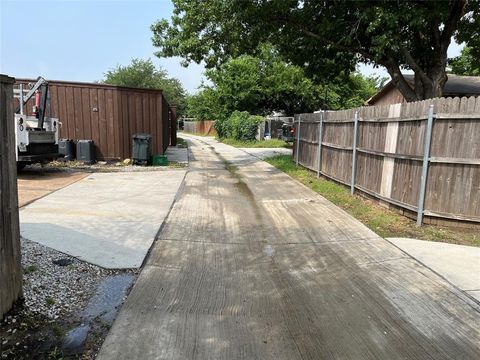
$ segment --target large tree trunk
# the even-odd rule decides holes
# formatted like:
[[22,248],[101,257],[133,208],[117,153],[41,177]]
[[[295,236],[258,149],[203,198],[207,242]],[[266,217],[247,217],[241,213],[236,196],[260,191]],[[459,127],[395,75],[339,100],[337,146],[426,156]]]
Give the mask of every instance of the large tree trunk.
[[421,69],[415,72],[413,83],[406,80],[399,67],[394,60],[388,60],[385,64],[394,84],[403,96],[407,102],[419,101],[425,99],[441,97],[443,96],[443,89],[447,78],[445,66],[442,61],[434,67],[426,70]]
[[442,97],[443,95],[443,91],[444,85],[446,81],[446,76],[445,74],[445,79],[441,78],[436,78],[432,79],[432,82],[427,84],[422,84],[423,86],[423,99],[435,98]]
[[[450,6],[450,13],[443,25],[443,30],[440,30],[440,23],[434,23],[432,27],[432,37],[429,43],[425,43],[425,53],[419,57],[415,57],[406,45],[400,45],[400,54],[388,53],[386,57],[381,64],[386,67],[395,85],[405,98],[407,102],[417,101],[432,98],[442,97],[444,86],[447,80],[446,68],[447,62],[447,51],[453,35],[459,21],[465,12],[467,0],[454,0]],[[413,84],[409,84],[401,73],[400,64],[404,64],[414,71],[414,80]]]
[[414,80],[414,88],[417,98],[417,100],[421,100],[425,99],[443,97],[443,92],[444,86],[447,80],[447,77],[445,69],[438,69],[438,68],[429,72],[429,79],[427,82],[415,73]]

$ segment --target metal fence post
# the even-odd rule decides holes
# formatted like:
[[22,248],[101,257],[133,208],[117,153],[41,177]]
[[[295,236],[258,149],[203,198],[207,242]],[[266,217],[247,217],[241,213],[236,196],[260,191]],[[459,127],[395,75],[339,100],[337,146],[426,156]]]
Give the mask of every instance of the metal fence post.
[[320,113],[320,118],[318,136],[318,153],[317,160],[318,158],[317,170],[317,177],[319,177],[321,172],[321,164],[322,148],[323,128],[323,121],[324,113],[323,109]]
[[425,197],[427,181],[428,170],[430,157],[430,152],[432,132],[433,127],[434,111],[434,105],[429,105],[428,117],[425,131],[424,142],[423,157],[422,170],[420,182],[420,186],[418,203],[417,216],[417,226],[421,226],[423,221]]
[[357,147],[358,129],[358,111],[355,112],[354,125],[353,143],[352,154],[352,164],[351,185],[351,193],[353,196],[355,187],[356,165],[356,151]]
[[20,84],[19,88],[20,90],[20,114],[23,115],[24,115],[24,91],[23,84]]
[[300,137],[301,119],[301,115],[299,115],[298,118],[297,136],[296,153],[296,164],[298,167],[299,161],[299,153]]

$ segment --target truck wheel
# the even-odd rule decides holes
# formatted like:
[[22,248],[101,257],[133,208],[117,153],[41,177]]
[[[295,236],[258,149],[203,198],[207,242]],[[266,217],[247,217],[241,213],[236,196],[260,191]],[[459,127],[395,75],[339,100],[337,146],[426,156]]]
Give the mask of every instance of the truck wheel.
[[27,163],[21,162],[17,162],[17,171],[20,171],[25,168],[26,164]]

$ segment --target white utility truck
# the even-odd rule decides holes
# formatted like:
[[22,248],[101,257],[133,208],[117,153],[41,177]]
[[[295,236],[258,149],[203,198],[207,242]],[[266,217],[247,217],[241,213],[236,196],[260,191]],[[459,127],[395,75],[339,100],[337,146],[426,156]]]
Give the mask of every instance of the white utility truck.
[[[44,78],[38,77],[36,83],[25,86],[22,84],[17,85],[14,90],[14,97],[19,100],[19,104],[15,112],[15,125],[17,169],[22,169],[25,165],[39,162],[43,163],[54,160],[59,157],[58,148],[59,131],[60,123],[58,119],[50,117],[49,105],[48,83]],[[34,97],[34,103],[32,111],[32,115],[27,115],[26,107],[29,100]]]

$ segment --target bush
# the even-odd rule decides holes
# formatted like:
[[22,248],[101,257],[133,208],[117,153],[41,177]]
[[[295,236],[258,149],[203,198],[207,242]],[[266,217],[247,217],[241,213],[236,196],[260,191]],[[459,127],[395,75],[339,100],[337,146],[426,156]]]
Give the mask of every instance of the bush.
[[247,112],[234,111],[228,119],[218,119],[215,123],[215,128],[219,137],[222,138],[231,138],[236,140],[245,141],[255,140],[257,132],[258,126],[264,120],[263,117],[251,115]]
[[228,119],[227,117],[227,119],[220,117],[216,119],[215,118],[215,122],[214,127],[216,131],[219,138],[226,138],[227,136],[226,126]]

